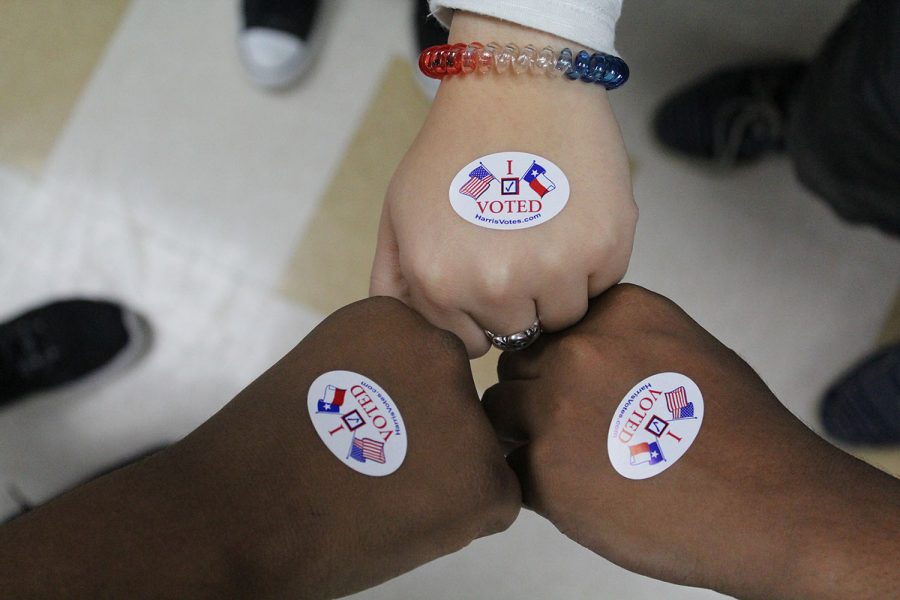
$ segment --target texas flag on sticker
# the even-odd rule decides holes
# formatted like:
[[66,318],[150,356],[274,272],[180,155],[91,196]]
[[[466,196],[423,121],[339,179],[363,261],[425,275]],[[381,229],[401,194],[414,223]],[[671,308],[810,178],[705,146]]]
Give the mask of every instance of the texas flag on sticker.
[[546,169],[534,161],[531,166],[522,177],[541,198],[547,193],[556,189],[556,185],[546,176]]
[[326,387],[324,398],[318,400],[317,407],[317,412],[322,413],[339,413],[340,409],[343,404],[346,391],[345,389],[337,388],[331,384]]
[[660,448],[658,442],[644,442],[629,447],[630,451],[630,464],[635,465],[645,463],[652,465],[656,464],[665,460]]

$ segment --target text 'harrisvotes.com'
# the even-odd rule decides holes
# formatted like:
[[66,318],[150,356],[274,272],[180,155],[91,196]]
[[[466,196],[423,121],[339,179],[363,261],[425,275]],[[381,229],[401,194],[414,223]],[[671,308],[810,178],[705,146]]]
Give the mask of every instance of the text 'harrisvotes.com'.
[[497,225],[514,225],[532,221],[541,218],[541,213],[532,215],[523,219],[503,219],[487,218],[480,215],[474,215],[474,218],[480,221]]

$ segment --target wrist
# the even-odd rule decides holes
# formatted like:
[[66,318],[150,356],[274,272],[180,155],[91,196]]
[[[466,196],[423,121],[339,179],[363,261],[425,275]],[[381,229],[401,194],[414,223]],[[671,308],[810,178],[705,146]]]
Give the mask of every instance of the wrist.
[[[599,102],[606,103],[606,92],[603,85],[597,84],[593,85],[568,81],[565,76],[548,77],[542,73],[531,73],[513,74],[514,69],[510,66],[506,72],[471,73],[467,76],[448,76],[443,80],[468,80],[468,84],[441,87],[461,87],[465,89],[481,85],[486,92],[493,87],[503,90],[506,99],[514,97],[518,105],[521,99],[530,96],[546,96],[549,92],[558,100],[567,102],[567,111],[574,109],[568,103],[582,102],[585,110],[596,106]],[[533,47],[536,54],[546,47],[553,49],[553,64],[558,60],[561,49],[568,48],[574,56],[581,50],[592,51],[570,40],[513,23],[473,13],[456,11],[450,30],[448,44],[466,44],[477,41],[486,46],[489,42],[495,42],[501,46],[511,44],[519,48]]]
[[900,585],[900,575],[889,567],[900,553],[900,494],[898,482],[891,477],[829,446],[835,457],[823,467],[822,481],[830,481],[829,485],[816,485],[803,504],[797,507],[799,541],[794,559],[797,563],[797,576],[792,580],[793,597],[837,600],[850,597],[863,598],[882,598],[892,596]]
[[885,565],[900,552],[896,531],[900,530],[900,500],[896,481],[834,448],[817,438],[805,450],[819,459],[817,464],[806,464],[804,473],[797,470],[792,482],[771,489],[765,543],[760,545],[756,560],[748,561],[752,568],[742,570],[751,576],[749,585],[727,591],[741,597],[776,599],[806,599],[837,600],[853,596],[860,598],[879,598],[889,596],[898,584],[897,577],[885,572]]

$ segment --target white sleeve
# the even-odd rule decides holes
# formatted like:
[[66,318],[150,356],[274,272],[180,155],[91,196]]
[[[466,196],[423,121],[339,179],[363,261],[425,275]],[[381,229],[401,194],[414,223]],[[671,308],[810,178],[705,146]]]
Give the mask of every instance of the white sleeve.
[[[432,12],[445,27],[449,27],[453,10],[463,10],[493,17],[549,33],[572,41],[594,50],[616,55],[614,44],[615,38],[615,26],[620,14],[623,0],[429,0]],[[494,40],[502,44],[509,40]],[[478,40],[484,42],[492,40]]]

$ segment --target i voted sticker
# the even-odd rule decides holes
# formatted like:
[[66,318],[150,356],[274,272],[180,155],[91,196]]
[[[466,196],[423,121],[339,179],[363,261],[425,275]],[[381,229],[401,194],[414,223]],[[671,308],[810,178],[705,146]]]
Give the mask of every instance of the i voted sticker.
[[398,408],[385,391],[369,378],[351,371],[338,370],[324,373],[315,380],[308,391],[308,409],[313,425],[322,441],[339,460],[357,472],[372,476],[386,476],[397,470],[403,462],[407,451],[406,429]]
[[461,169],[452,181],[449,192],[450,203],[457,214],[468,222],[487,228],[507,230],[528,228],[547,222],[561,212],[569,199],[569,182],[562,170],[548,159],[534,154],[510,151],[491,154],[477,159]]
[[611,422],[608,435],[608,454],[613,467],[624,477],[637,480],[649,478],[663,472],[683,456],[697,437],[702,423],[704,412],[703,398],[699,388],[690,378],[678,373],[666,372],[648,377],[631,389],[618,406]]

